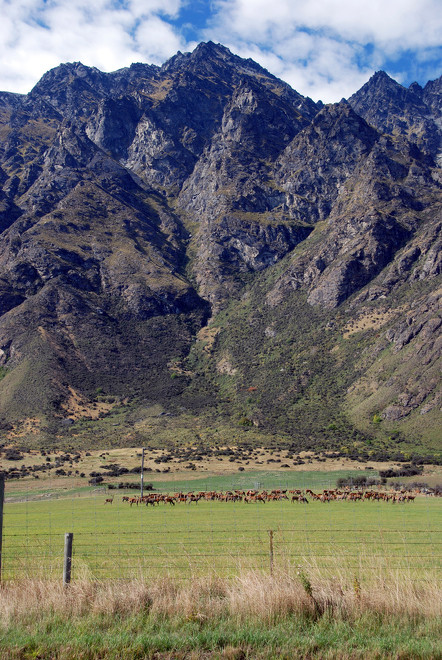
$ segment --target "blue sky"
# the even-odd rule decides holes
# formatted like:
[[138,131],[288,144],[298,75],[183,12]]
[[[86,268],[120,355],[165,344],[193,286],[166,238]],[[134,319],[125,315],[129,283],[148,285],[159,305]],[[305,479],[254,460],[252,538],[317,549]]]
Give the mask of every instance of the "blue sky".
[[337,101],[357,90],[376,70],[383,69],[406,86],[415,80],[422,84],[441,75],[442,47],[442,0],[0,0],[0,90],[27,93],[46,71],[62,62],[79,61],[107,72],[138,62],[161,64],[178,51],[190,51],[201,41],[221,42],[241,57],[251,57],[303,94],[325,102]]

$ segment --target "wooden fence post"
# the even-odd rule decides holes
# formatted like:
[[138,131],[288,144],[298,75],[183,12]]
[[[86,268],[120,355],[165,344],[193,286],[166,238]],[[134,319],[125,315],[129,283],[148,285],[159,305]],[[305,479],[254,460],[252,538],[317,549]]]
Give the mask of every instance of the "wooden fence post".
[[269,534],[269,550],[270,570],[270,576],[273,577],[274,554],[273,551],[273,530],[268,530]]
[[5,483],[4,474],[0,474],[0,583],[2,578],[2,547],[3,525],[3,511],[4,501]]
[[67,586],[71,580],[72,556],[73,537],[73,533],[65,533],[64,557],[63,570],[63,586]]
[[145,449],[143,446],[142,451],[141,470],[141,476],[140,474],[141,479],[140,490],[140,494],[141,498],[143,498],[144,490],[144,457]]

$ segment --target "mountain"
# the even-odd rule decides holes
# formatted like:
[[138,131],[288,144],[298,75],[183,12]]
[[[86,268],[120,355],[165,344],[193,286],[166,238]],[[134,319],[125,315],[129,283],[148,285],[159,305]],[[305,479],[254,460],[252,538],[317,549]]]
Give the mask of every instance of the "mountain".
[[392,79],[384,72],[380,71],[375,74],[360,90],[350,97],[349,102],[356,112],[379,131],[387,133],[398,139],[400,135],[406,137],[411,143],[415,144],[423,151],[430,154],[437,159],[442,156],[441,127],[442,123],[440,96],[442,85],[441,78],[427,83],[424,89],[417,83],[413,83],[409,88],[405,88]]
[[161,67],[139,64],[107,74],[79,63],[63,64],[45,74],[28,95],[0,93],[0,425],[5,442],[65,444],[104,442],[192,441],[204,427],[208,443],[222,437],[291,443],[294,448],[333,449],[366,456],[381,451],[423,454],[440,450],[440,259],[442,122],[441,79],[406,89],[380,71],[346,101],[325,106],[302,96],[254,62],[237,57],[221,44],[202,43],[191,53],[179,53]]

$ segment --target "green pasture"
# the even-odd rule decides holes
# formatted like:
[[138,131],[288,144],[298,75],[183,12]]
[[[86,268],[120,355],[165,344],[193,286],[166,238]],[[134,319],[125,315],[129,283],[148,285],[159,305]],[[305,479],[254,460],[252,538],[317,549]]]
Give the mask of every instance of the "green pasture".
[[151,474],[146,474],[144,478],[145,483],[152,483],[155,490],[162,492],[184,490],[182,491],[197,490],[205,491],[210,490],[222,491],[238,489],[242,490],[254,488],[261,489],[294,489],[292,488],[319,490],[336,487],[337,480],[341,478],[355,478],[363,476],[378,478],[378,471],[373,470],[367,471],[363,470],[295,471],[284,471],[266,470],[254,471],[250,470],[240,473],[202,477],[194,479],[176,479],[172,482],[162,480],[159,475]]
[[[197,504],[186,504],[130,507],[122,498],[122,491],[113,491],[115,498],[112,505],[103,503],[111,493],[98,491],[88,496],[5,503],[4,515],[3,556],[3,579],[33,576],[56,577],[62,575],[64,533],[74,533],[73,577],[130,578],[139,575],[156,577],[166,575],[184,579],[214,572],[221,576],[231,576],[248,569],[270,570],[270,540],[269,529],[273,531],[273,569],[317,565],[320,570],[349,571],[363,580],[372,571],[392,570],[417,580],[430,573],[434,579],[440,579],[442,539],[442,500],[419,495],[413,503],[395,504],[380,502],[312,502],[305,504],[283,501],[260,503],[201,501]],[[168,487],[170,492],[177,490],[178,483]]]
[[[375,478],[379,476],[377,470],[359,470],[343,469],[339,470],[318,471],[248,470],[241,472],[218,475],[209,474],[204,476],[182,475],[173,475],[173,480],[164,478],[160,474],[146,471],[144,477],[144,485],[152,484],[154,492],[199,491],[206,491],[211,490],[222,491],[238,489],[271,489],[275,488],[288,489],[292,488],[319,490],[336,487],[337,480],[341,478],[355,478],[363,476],[370,478]],[[31,481],[32,490],[28,479],[14,484],[13,490],[6,487],[6,496],[8,500],[32,499],[49,495],[53,497],[67,497],[88,495],[96,489],[87,485],[74,487],[70,485],[72,479],[60,479],[60,483],[64,487],[55,489],[53,479],[50,487],[45,486],[45,480],[41,479],[37,482]],[[106,483],[116,484],[120,481],[140,484],[140,475],[126,474],[118,478],[106,479]],[[114,493],[122,494],[117,489],[108,494]],[[106,484],[98,489],[107,489]],[[135,490],[130,494],[136,494]]]

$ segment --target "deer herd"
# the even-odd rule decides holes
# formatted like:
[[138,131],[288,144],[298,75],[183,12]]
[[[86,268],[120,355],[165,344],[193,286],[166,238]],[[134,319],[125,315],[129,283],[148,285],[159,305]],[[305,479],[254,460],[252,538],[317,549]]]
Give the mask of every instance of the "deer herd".
[[[129,503],[130,506],[137,505],[156,506],[162,503],[174,506],[179,503],[190,504],[198,504],[199,500],[210,501],[256,503],[262,503],[285,500],[300,503],[307,504],[311,501],[327,502],[336,501],[348,501],[352,502],[363,501],[381,501],[395,503],[406,503],[414,501],[416,493],[411,491],[389,491],[385,492],[373,490],[368,491],[328,489],[316,494],[311,489],[301,490],[297,489],[293,490],[274,489],[270,491],[246,490],[235,490],[223,492],[211,491],[189,492],[177,492],[171,495],[167,494],[151,493],[141,496],[123,496],[121,501]],[[105,503],[113,504],[114,497],[106,498]]]

